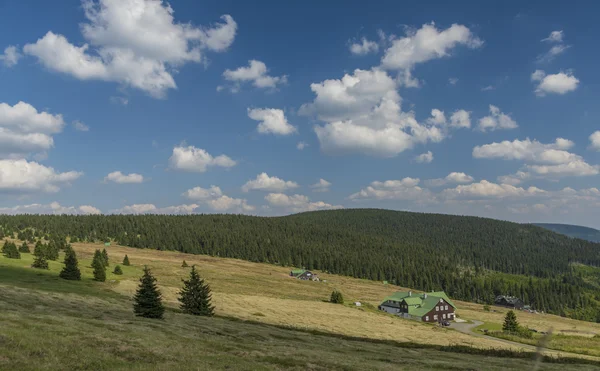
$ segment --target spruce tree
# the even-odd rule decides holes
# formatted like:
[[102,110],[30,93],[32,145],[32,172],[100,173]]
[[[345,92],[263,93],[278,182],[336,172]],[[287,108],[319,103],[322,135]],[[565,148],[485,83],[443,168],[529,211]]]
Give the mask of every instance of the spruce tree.
[[104,264],[104,259],[101,252],[98,250],[96,250],[92,263],[93,270],[94,280],[101,282],[104,282],[106,279],[106,268]]
[[188,265],[185,260],[183,260],[182,267],[188,267]]
[[3,255],[8,258],[13,259],[18,259],[22,258],[16,246],[13,242],[5,243],[3,247]]
[[121,269],[120,265],[116,265],[113,271],[113,274],[118,275],[122,275],[123,273],[122,269]]
[[103,257],[105,267],[108,267],[109,265],[109,259],[108,254],[105,248],[104,250],[103,248],[102,253],[102,259]]
[[46,259],[45,255],[42,254],[40,255],[35,256],[35,258],[32,265],[33,268],[42,269],[49,269],[49,265],[47,260]]
[[344,302],[343,296],[342,293],[337,290],[334,290],[331,295],[330,298],[330,302],[332,303],[339,304],[343,304]]
[[140,279],[140,284],[134,298],[134,312],[136,316],[151,318],[162,319],[165,309],[162,303],[161,294],[156,283],[156,279],[152,275],[148,267],[144,266],[144,275]]
[[30,250],[28,244],[25,242],[23,242],[19,249],[19,252],[24,253],[30,253]]
[[211,304],[211,292],[210,288],[198,274],[194,266],[193,265],[191,270],[189,280],[182,280],[184,285],[179,294],[180,307],[183,312],[187,314],[209,316],[214,315],[214,308]]
[[78,262],[75,251],[71,248],[67,248],[65,255],[64,262],[65,265],[59,275],[62,278],[68,280],[81,280],[81,273],[78,267]]
[[128,257],[126,254],[125,256],[122,263],[125,266],[130,266],[130,262]]
[[502,328],[504,332],[515,333],[519,332],[519,324],[516,317],[515,313],[511,310],[506,314],[504,321],[503,326]]

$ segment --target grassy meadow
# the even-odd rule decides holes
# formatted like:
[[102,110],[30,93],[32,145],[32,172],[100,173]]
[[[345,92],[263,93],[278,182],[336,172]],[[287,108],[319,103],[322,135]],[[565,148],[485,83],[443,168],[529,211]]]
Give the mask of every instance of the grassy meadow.
[[[0,257],[0,329],[0,370],[4,364],[20,366],[12,369],[37,369],[32,362],[38,355],[45,369],[59,369],[61,357],[66,357],[73,366],[79,361],[93,369],[137,368],[146,370],[149,364],[159,369],[178,367],[185,369],[217,368],[258,369],[296,368],[301,369],[357,369],[362,368],[395,369],[402,368],[433,369],[440,368],[501,369],[509,362],[517,368],[531,363],[530,359],[510,359],[485,356],[484,349],[523,350],[519,345],[488,337],[482,338],[444,328],[402,319],[379,312],[376,308],[382,298],[402,288],[377,282],[319,273],[322,282],[301,281],[289,277],[289,268],[230,259],[114,246],[107,247],[110,263],[105,284],[92,281],[91,259],[95,250],[104,245],[74,243],[83,277],[79,283],[58,279],[63,253],[58,262],[51,262],[49,271],[31,269],[32,256],[24,253],[19,261]],[[212,289],[217,318],[195,318],[177,313],[177,293],[190,268],[180,267],[184,258],[190,266],[195,264]],[[169,310],[165,322],[134,318],[130,298],[135,291],[144,265],[149,265],[157,279]],[[600,333],[600,325],[553,316],[518,313],[520,324],[541,330],[551,327],[567,339],[579,340],[581,334],[589,338]],[[505,310],[484,313],[481,305],[457,302],[459,317],[494,324],[502,323]],[[580,347],[556,346],[560,351],[549,350],[545,353],[552,356],[577,356],[594,359],[595,352],[583,352]],[[346,305],[335,305],[326,302],[333,288],[344,293]],[[126,253],[132,266],[122,266],[124,275],[111,274],[115,265],[120,264]],[[482,348],[481,354],[458,354],[447,349]],[[568,365],[587,370],[591,365]],[[544,364],[545,369],[555,369],[556,364]],[[354,306],[354,300],[363,303],[360,308]]]

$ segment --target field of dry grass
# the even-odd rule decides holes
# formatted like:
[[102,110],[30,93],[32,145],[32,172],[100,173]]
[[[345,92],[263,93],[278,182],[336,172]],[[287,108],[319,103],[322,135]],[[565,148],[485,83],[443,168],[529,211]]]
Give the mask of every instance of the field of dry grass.
[[[289,268],[237,260],[173,252],[113,246],[107,248],[112,264],[120,263],[125,255],[129,256],[132,266],[126,268],[123,276],[109,275],[108,285],[116,292],[130,296],[134,293],[142,267],[147,264],[156,276],[168,305],[177,306],[177,293],[181,285],[181,279],[187,275],[188,269],[180,267],[183,259],[190,265],[195,264],[203,277],[210,283],[217,315],[273,324],[338,333],[351,336],[444,345],[466,345],[483,348],[521,349],[518,345],[509,344],[490,338],[479,338],[455,331],[399,318],[379,312],[375,308],[386,295],[404,288],[372,281],[357,279],[318,272],[322,282],[301,281],[289,277]],[[522,324],[543,331],[551,326],[557,331],[569,331],[573,333],[600,334],[600,325],[553,316],[517,313]],[[496,323],[502,323],[505,309],[496,308],[498,312],[484,312],[482,306],[470,303],[457,302],[459,316],[464,319]],[[90,260],[96,248],[103,248],[102,245],[74,243],[74,248],[84,265]],[[346,306],[334,305],[326,302],[333,289],[339,289],[344,295]],[[358,309],[353,303],[359,301],[364,305]],[[550,354],[560,354],[550,350]]]

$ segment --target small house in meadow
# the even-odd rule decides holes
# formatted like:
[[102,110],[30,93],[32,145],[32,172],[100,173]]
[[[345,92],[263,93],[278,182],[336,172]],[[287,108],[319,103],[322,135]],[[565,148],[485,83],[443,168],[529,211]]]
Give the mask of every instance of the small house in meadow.
[[312,272],[307,270],[301,269],[295,269],[290,272],[290,276],[294,277],[301,280],[318,280],[317,275],[312,273]]
[[511,296],[500,295],[495,298],[495,305],[497,305],[509,308],[520,310],[524,309],[524,302],[519,298],[512,296]]
[[455,313],[456,307],[453,303],[443,291],[418,294],[409,292],[397,292],[385,298],[383,302],[379,305],[379,310],[406,318],[426,322],[441,322],[445,320],[451,321],[455,319]]

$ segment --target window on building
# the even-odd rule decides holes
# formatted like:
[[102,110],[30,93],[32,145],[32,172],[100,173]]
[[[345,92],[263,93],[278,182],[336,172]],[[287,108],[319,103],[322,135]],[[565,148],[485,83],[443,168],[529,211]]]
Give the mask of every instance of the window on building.
[[429,316],[426,316],[425,319],[425,321],[429,321]]
[[433,318],[434,320],[438,320],[438,315],[434,315]]
[[446,305],[445,308],[445,310],[448,310],[448,305]]
[[436,306],[436,311],[439,311],[439,306]]
[[446,319],[446,314],[443,314],[442,318],[445,319]]

